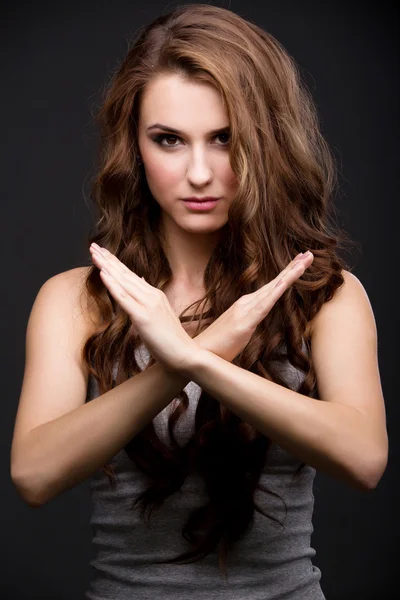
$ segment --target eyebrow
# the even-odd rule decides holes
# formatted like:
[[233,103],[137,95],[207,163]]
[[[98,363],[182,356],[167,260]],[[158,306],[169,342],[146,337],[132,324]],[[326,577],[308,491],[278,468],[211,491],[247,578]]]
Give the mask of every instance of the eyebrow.
[[[147,131],[150,131],[154,129],[160,129],[166,131],[171,132],[178,135],[182,135],[185,133],[177,129],[159,123],[155,123],[147,128]],[[213,135],[220,133],[229,129],[230,125],[229,124],[224,127],[213,130],[209,132],[212,136]]]

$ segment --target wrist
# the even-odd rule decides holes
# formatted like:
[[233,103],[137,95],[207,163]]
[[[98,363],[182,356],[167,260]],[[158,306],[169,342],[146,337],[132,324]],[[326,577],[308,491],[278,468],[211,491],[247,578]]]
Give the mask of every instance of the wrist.
[[169,367],[163,363],[157,362],[151,367],[158,370],[170,381],[174,381],[174,383],[182,389],[190,382],[190,377],[184,374],[184,373],[181,369]]
[[190,381],[194,380],[195,375],[202,366],[208,359],[210,352],[196,343],[195,345],[188,349],[184,362],[180,366],[178,370],[179,373],[182,378],[186,378]]

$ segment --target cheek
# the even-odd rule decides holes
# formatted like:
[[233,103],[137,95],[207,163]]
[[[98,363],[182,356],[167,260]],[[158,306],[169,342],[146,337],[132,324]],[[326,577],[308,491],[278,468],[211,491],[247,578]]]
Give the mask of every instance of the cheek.
[[229,164],[229,165],[225,167],[225,168],[221,174],[221,178],[227,188],[231,191],[235,191],[238,187],[238,179],[236,175]]
[[176,166],[172,164],[168,164],[167,161],[153,160],[149,159],[146,163],[145,171],[149,186],[159,190],[163,190],[166,188],[170,188],[178,182],[181,176]]

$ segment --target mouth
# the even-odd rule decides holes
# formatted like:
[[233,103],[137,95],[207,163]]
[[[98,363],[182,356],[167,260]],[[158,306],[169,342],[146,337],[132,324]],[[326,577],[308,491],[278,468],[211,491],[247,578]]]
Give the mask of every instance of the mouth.
[[183,200],[184,204],[188,208],[196,211],[209,210],[215,207],[220,199],[221,198],[206,198],[202,199],[188,198],[190,199]]

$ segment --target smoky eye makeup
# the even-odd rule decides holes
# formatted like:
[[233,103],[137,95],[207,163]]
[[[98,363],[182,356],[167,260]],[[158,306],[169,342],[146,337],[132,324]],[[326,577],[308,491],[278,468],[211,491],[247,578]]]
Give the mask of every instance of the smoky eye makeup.
[[[173,133],[169,133],[165,132],[150,136],[150,139],[162,147],[176,147],[180,144],[175,143],[178,140],[182,141],[181,137]],[[230,141],[230,133],[229,129],[225,129],[218,132],[218,133],[214,134],[212,139],[225,137],[228,140],[217,145],[224,147],[228,145]],[[166,139],[172,139],[173,143],[162,143]]]
[[161,146],[168,147],[168,146],[172,147],[178,145],[175,143],[169,144],[161,143],[166,139],[170,139],[170,138],[175,142],[180,139],[179,137],[174,134],[173,134],[161,133],[163,134],[158,134],[154,136],[151,136],[152,141],[156,143]]

